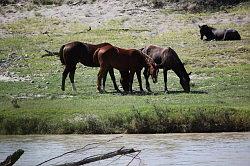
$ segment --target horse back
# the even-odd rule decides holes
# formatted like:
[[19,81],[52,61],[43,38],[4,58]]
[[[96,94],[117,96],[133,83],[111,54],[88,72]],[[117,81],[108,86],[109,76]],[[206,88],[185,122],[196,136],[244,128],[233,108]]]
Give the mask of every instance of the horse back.
[[145,47],[145,49],[143,50],[147,55],[153,59],[155,63],[159,65],[159,68],[169,69],[168,70],[172,69],[176,66],[178,66],[181,62],[176,52],[171,48],[170,47],[164,48],[158,46],[152,45]]
[[109,45],[111,46],[112,45],[108,43],[104,43],[96,44],[97,45],[93,44],[85,43],[88,47],[89,48],[89,52],[90,56],[93,56],[96,50],[99,48]]
[[145,65],[145,58],[141,51],[140,51],[136,49],[128,49],[118,48],[117,46],[118,54],[117,61],[121,62],[123,62],[119,64],[119,67],[123,69],[124,70],[141,70]]
[[[103,46],[98,52],[98,60],[100,64],[100,66],[112,67],[117,69],[121,71],[135,70],[142,69],[143,66],[145,66],[144,61],[142,57],[143,56],[141,52],[139,50],[133,49],[125,49],[117,47],[109,46]],[[94,56],[95,56],[96,59],[96,53]]]
[[76,42],[67,43],[67,44],[62,46],[60,50],[60,57],[61,61],[64,65],[68,65],[68,66],[72,65],[76,65],[79,62],[83,60],[81,59],[85,59],[88,54],[88,48],[84,43],[76,41]]
[[150,45],[146,47],[141,51],[146,54],[153,59],[156,64],[161,64],[162,62],[163,57],[163,53],[165,49],[158,46],[152,45]]
[[108,59],[113,59],[111,58],[116,57],[118,52],[116,48],[109,44],[110,45],[104,45],[103,47],[97,48],[94,54],[93,55],[94,63],[102,64],[105,63],[106,63],[111,60]]
[[228,29],[225,31],[224,40],[241,40],[241,37],[239,33],[237,33],[239,32],[233,29]]
[[80,63],[82,63],[86,66],[93,67],[99,67],[99,63],[98,60],[94,60],[94,55],[96,51],[102,47],[109,45],[111,46],[111,44],[107,43],[94,44],[85,43],[85,44],[88,48],[88,53],[85,59],[82,59],[84,60]]

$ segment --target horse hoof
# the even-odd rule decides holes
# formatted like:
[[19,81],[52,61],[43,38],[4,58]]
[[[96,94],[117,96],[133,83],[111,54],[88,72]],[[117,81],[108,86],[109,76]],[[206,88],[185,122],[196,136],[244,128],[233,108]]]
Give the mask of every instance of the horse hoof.
[[104,90],[99,90],[97,91],[101,94],[106,93],[106,91]]
[[125,91],[121,92],[123,94],[121,95],[125,95],[129,94],[129,91]]
[[140,93],[143,94],[146,92],[144,90],[140,90]]

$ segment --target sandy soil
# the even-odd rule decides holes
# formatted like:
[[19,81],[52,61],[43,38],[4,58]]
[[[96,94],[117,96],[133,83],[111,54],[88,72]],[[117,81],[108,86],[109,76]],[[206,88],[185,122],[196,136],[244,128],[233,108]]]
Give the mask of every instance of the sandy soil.
[[[84,4],[70,5],[64,4],[61,6],[52,6],[54,7],[43,6],[31,11],[23,11],[17,10],[17,7],[11,6],[5,11],[5,14],[0,14],[0,23],[6,23],[15,21],[19,19],[33,17],[38,14],[47,18],[56,18],[65,21],[77,21],[88,25],[92,27],[96,27],[101,26],[103,22],[113,19],[125,18],[126,20],[124,23],[124,28],[127,28],[135,26],[144,26],[151,30],[155,33],[160,33],[178,28],[191,27],[195,26],[195,28],[199,24],[233,23],[240,24],[250,23],[250,15],[237,15],[225,13],[215,13],[210,16],[212,17],[196,18],[192,19],[188,22],[180,19],[175,19],[181,15],[177,14],[165,14],[159,9],[154,9],[148,4],[144,1],[124,0],[98,0],[92,4]],[[169,9],[173,9],[175,7],[169,3],[165,8]],[[6,32],[0,29],[0,34],[4,34]],[[18,4],[19,8],[26,4]]]
[[[123,28],[130,28],[136,26],[144,27],[149,30],[149,34],[153,36],[163,32],[176,30],[190,27],[191,28],[198,28],[198,24],[217,24],[215,23],[224,24],[232,23],[239,24],[243,24],[250,23],[250,15],[238,15],[227,13],[215,13],[208,17],[196,17],[189,20],[176,19],[182,17],[180,14],[173,13],[169,14],[164,14],[162,10],[153,8],[143,0],[139,1],[129,0],[98,0],[92,4],[80,4],[70,5],[64,4],[61,6],[45,6],[37,7],[30,11],[20,9],[24,8],[28,4],[20,3],[16,5],[0,6],[0,24],[9,23],[21,19],[33,17],[37,15],[47,18],[56,18],[63,21],[70,21],[68,22],[77,21],[95,28],[101,26],[105,22],[112,19],[124,19]],[[21,78],[7,72],[3,66],[10,62],[8,60],[5,62],[1,62],[0,69],[0,81],[24,81],[30,79]],[[9,35],[5,30],[0,28],[0,39]],[[174,6],[170,4],[165,7],[167,9],[172,9]]]

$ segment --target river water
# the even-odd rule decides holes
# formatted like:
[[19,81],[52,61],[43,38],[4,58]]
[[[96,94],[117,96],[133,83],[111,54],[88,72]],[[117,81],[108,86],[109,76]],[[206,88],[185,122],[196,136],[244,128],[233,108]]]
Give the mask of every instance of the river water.
[[[135,166],[159,166],[172,165],[177,166],[181,165],[194,166],[224,166],[250,166],[250,132],[241,132],[239,133],[201,133],[179,134],[175,134],[123,135],[28,135],[22,136],[12,135],[8,136],[4,135],[0,136],[0,161],[2,161],[9,155],[18,149],[23,149],[25,152],[15,165],[24,166],[35,165],[46,160],[72,150],[83,147],[89,143],[88,150],[81,150],[76,153],[72,153],[52,161],[44,164],[45,165],[54,165],[69,162],[78,161],[91,155],[102,154],[120,149],[124,146],[127,148],[132,148],[142,150],[130,165]],[[123,156],[120,158],[116,157],[102,161],[96,162],[88,165],[96,165],[100,166],[105,165],[126,165],[134,158],[130,156]],[[103,142],[100,144],[91,144],[95,142]],[[111,142],[105,142],[111,139],[113,139]]]

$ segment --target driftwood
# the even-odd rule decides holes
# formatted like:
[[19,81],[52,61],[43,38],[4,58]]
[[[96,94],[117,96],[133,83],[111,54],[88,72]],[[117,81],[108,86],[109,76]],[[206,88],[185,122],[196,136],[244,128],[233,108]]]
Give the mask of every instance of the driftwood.
[[1,162],[0,165],[1,166],[12,166],[21,156],[24,152],[24,150],[20,149],[18,150],[11,155],[6,158],[5,161]]
[[[84,151],[92,149],[97,147],[100,146],[100,143],[90,143],[92,144],[88,144],[81,148],[66,152],[60,155],[49,159],[43,162],[36,165],[36,166],[40,166],[43,165],[43,164],[53,160],[61,157],[68,154],[77,152],[82,151]],[[93,145],[97,145],[96,146],[88,148],[86,147],[91,146]]]
[[[91,156],[84,159],[76,162],[68,163],[57,165],[55,166],[78,166],[86,164],[93,162],[94,162],[107,159],[110,158],[120,155],[125,155],[137,152],[139,153],[142,151],[138,150],[130,149],[125,149],[121,148],[121,149],[111,152],[107,153],[107,154]],[[134,156],[133,160],[135,158]]]
[[62,157],[65,155],[78,152],[82,152],[92,149],[96,148],[102,145],[110,142],[117,139],[121,138],[123,136],[118,136],[116,137],[115,137],[109,140],[101,142],[97,142],[88,144],[83,147],[73,150],[66,152],[58,156],[56,156],[45,161],[36,165],[36,166],[40,166],[55,159]]

